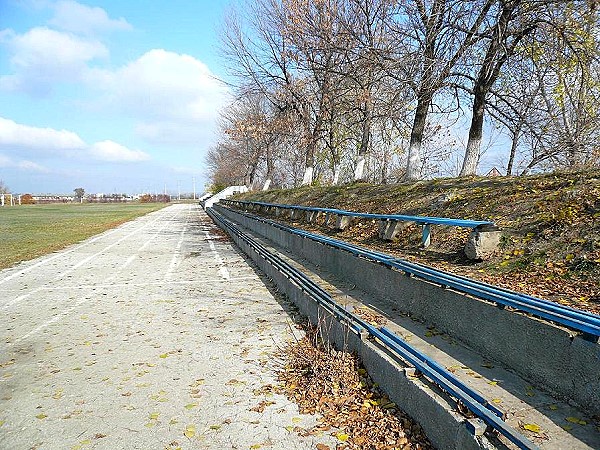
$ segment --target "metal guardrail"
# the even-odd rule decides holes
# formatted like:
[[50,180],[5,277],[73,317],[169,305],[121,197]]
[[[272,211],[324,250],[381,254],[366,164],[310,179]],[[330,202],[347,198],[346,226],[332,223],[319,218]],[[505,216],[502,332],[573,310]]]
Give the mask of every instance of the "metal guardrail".
[[273,208],[281,208],[285,209],[328,213],[343,216],[377,220],[404,221],[414,222],[423,225],[431,224],[473,228],[483,225],[494,225],[494,222],[488,221],[480,221],[437,217],[419,216],[400,215],[394,214],[384,214],[364,213],[338,209],[282,204],[276,204],[261,202],[257,202],[230,200],[226,200],[221,203],[244,205],[255,205]]
[[222,203],[232,205],[241,206],[245,208],[249,206],[257,206],[267,208],[279,208],[294,211],[301,211],[330,214],[342,217],[346,217],[366,219],[393,222],[413,222],[423,226],[422,235],[422,244],[426,247],[430,245],[431,225],[442,225],[469,228],[475,228],[485,226],[495,226],[494,222],[488,221],[481,221],[436,217],[403,215],[393,214],[382,214],[366,213],[330,208],[313,207],[298,205],[278,204],[261,202],[230,200],[222,200]]
[[531,296],[428,267],[332,238],[312,233],[292,227],[258,216],[238,211],[240,213],[278,228],[316,241],[332,247],[344,250],[356,256],[362,257],[427,281],[492,302],[501,307],[508,307],[516,309],[570,328],[583,334],[584,339],[594,342],[598,342],[600,338],[600,316],[592,313]]
[[460,401],[471,411],[487,425],[493,428],[502,434],[519,448],[526,450],[539,449],[531,441],[511,427],[502,420],[503,412],[488,401],[477,392],[462,382],[449,371],[422,353],[385,327],[379,329],[347,310],[336,302],[324,289],[312,281],[303,273],[272,253],[255,239],[248,234],[241,231],[234,222],[225,218],[210,207],[207,212],[217,223],[242,240],[268,262],[312,297],[315,301],[339,320],[346,324],[355,332],[361,336],[364,332],[377,339],[387,347],[395,357],[409,364],[439,386],[446,392]]

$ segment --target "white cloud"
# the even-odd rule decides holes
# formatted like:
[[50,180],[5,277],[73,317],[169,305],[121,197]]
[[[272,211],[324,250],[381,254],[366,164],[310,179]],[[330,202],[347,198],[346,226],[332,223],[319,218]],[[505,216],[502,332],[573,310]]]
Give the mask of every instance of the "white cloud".
[[0,31],[0,43],[7,43],[11,41],[16,35],[13,29],[4,29]]
[[197,144],[199,140],[206,140],[207,130],[213,128],[219,111],[228,101],[229,91],[222,83],[218,81],[204,63],[189,55],[173,53],[162,49],[153,49],[127,65],[115,71],[93,71],[89,84],[102,87],[106,92],[106,97],[110,107],[125,112],[138,121],[136,128],[137,133],[149,142],[165,144]]
[[61,150],[66,151],[83,149],[86,145],[84,141],[75,133],[65,130],[57,130],[50,128],[42,128],[19,124],[11,120],[0,117],[0,147],[12,147],[25,148],[39,150]]
[[4,29],[2,41],[8,45],[12,54],[10,61],[13,70],[13,74],[0,77],[0,88],[15,91],[24,91],[36,95],[45,95],[51,91],[53,85],[58,82],[75,82],[80,81],[88,69],[88,65],[91,61],[108,57],[109,51],[103,44],[96,40],[82,38],[69,33],[60,32],[44,27],[35,27],[20,36]]
[[145,152],[138,150],[132,150],[115,142],[109,140],[105,140],[94,144],[90,147],[90,154],[94,157],[99,160],[113,162],[136,162],[149,160],[150,156]]
[[110,18],[105,10],[99,7],[92,7],[70,0],[63,0],[58,2],[54,5],[55,15],[48,23],[60,29],[74,33],[84,35],[93,35],[99,32],[118,30],[122,30],[126,31],[134,28],[124,18],[114,19]]
[[[67,130],[57,130],[50,128],[42,128],[19,124],[11,120],[0,117],[0,149],[6,152],[11,152],[20,155],[25,152],[40,157],[51,155],[58,155],[74,159],[85,159],[90,158],[94,160],[117,163],[125,163],[146,161],[150,159],[150,155],[140,150],[133,150],[110,140],[105,140],[89,145],[75,133]],[[13,158],[10,167],[18,167],[32,169],[36,166],[36,162],[26,161],[21,161],[21,166],[17,166]]]
[[41,165],[31,161],[26,160],[22,160],[17,162],[17,167],[24,170],[31,171],[46,173],[50,172],[51,171],[47,168]]
[[10,158],[4,155],[0,155],[0,168],[14,168],[19,169],[30,172],[34,172],[49,173],[50,171],[49,169],[41,165],[31,161],[27,160],[21,160]]

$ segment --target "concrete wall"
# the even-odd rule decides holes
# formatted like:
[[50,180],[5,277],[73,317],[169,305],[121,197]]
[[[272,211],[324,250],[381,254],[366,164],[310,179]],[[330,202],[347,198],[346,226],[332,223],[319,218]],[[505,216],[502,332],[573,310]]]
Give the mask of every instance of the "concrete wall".
[[374,344],[367,340],[363,340],[356,334],[340,323],[289,279],[272,266],[241,240],[232,236],[237,245],[249,256],[253,259],[260,269],[275,282],[279,289],[289,297],[298,307],[301,313],[322,330],[321,334],[338,348],[356,352],[368,372],[390,399],[397,404],[420,424],[433,444],[441,450],[470,450],[497,448],[506,449],[495,437],[493,443],[485,436],[475,436],[469,432],[465,418],[452,410],[454,406],[445,394],[436,387],[417,378],[409,378],[400,366]]
[[248,188],[244,185],[240,186],[229,186],[223,190],[205,199],[201,200],[204,208],[208,208],[213,206],[213,205],[221,200],[229,197],[237,193],[243,193],[248,191]]
[[359,286],[366,292],[394,302],[398,309],[416,319],[432,325],[437,329],[452,336],[483,355],[508,367],[539,388],[548,390],[566,401],[574,401],[591,415],[600,414],[600,345],[572,335],[568,330],[514,311],[499,308],[494,304],[421,280],[349,253],[285,231],[246,217],[234,211],[218,207],[219,212],[298,255]]

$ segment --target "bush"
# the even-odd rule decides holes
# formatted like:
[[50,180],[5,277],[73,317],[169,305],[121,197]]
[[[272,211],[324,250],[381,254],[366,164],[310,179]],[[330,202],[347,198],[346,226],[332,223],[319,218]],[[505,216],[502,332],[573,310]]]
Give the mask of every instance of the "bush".
[[168,195],[161,194],[157,195],[145,194],[139,198],[140,203],[152,203],[157,202],[164,203],[168,203],[171,201],[171,197]]
[[23,194],[25,195],[21,195],[21,204],[35,204],[36,202],[32,195],[30,194]]

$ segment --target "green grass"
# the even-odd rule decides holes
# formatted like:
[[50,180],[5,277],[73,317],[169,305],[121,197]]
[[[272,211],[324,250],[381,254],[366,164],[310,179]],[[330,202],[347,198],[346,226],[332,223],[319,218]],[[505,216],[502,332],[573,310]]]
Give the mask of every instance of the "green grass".
[[26,205],[0,208],[0,269],[10,267],[21,261],[29,260],[60,249],[117,226],[125,222],[148,213],[163,208],[165,204],[120,203],[122,204],[70,204]]

